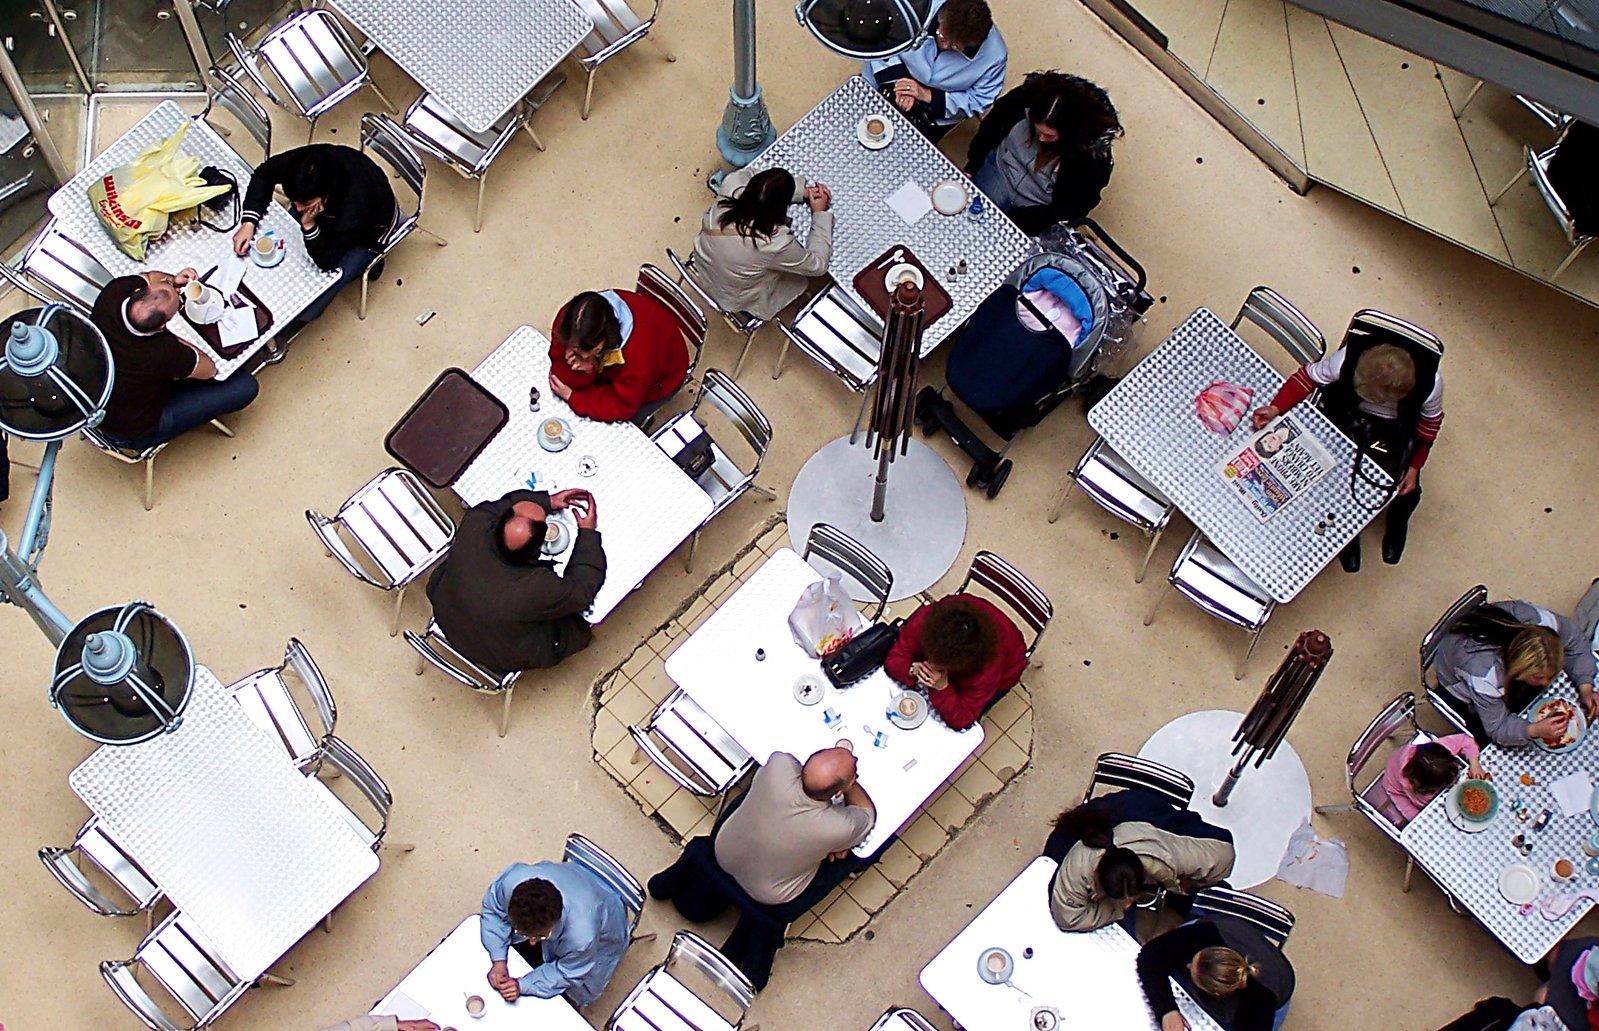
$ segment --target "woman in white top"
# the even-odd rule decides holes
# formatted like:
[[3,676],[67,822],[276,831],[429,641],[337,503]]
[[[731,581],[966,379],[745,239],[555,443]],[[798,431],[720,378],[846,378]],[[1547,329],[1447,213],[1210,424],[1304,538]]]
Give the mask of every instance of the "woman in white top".
[[[693,247],[695,270],[706,289],[724,310],[744,312],[768,321],[805,292],[808,277],[825,275],[831,252],[833,225],[830,190],[820,183],[801,189],[789,171],[775,167],[755,174],[743,169],[726,173],[718,187],[719,198],[706,213]],[[812,211],[812,226],[805,243],[801,244],[791,230],[788,205],[807,201]]]

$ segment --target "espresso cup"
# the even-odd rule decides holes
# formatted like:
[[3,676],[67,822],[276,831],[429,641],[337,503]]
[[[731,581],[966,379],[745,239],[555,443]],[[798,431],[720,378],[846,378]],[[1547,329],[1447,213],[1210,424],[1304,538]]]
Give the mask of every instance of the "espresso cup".
[[908,719],[914,718],[918,712],[919,706],[916,698],[910,695],[901,695],[896,704],[896,710],[901,718]]
[[874,141],[880,140],[887,134],[888,124],[884,118],[874,116],[868,118],[865,124],[865,130],[868,137]]
[[253,244],[257,257],[262,259],[269,258],[276,249],[277,245],[276,240],[270,237],[257,237]]
[[191,302],[196,302],[201,300],[205,295],[207,291],[205,284],[197,280],[192,280],[183,287],[185,300]]
[[486,1003],[483,997],[476,995],[470,995],[465,1000],[465,1007],[468,1015],[477,1018],[481,1018],[486,1010]]
[[1558,881],[1568,881],[1575,875],[1576,865],[1572,860],[1565,858],[1557,858],[1551,865],[1551,874]]
[[220,292],[198,281],[192,281],[184,286],[185,307],[190,318],[197,322],[204,324],[214,323],[223,316],[223,300]]

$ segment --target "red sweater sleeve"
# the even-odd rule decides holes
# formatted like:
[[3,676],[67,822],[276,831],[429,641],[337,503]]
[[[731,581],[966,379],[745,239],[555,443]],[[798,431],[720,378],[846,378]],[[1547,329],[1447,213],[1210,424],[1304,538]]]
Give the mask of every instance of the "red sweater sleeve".
[[921,659],[920,632],[929,605],[923,604],[909,618],[901,629],[895,643],[884,662],[884,668],[890,677],[904,685],[913,686],[916,680],[910,672],[911,665]]
[[1270,405],[1280,412],[1286,412],[1309,396],[1316,386],[1305,369],[1301,366],[1283,385],[1271,400]]

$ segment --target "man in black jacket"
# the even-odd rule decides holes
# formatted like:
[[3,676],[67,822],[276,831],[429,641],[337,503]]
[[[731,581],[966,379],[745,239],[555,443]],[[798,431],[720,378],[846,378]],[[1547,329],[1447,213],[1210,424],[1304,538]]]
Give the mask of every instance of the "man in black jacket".
[[340,278],[293,319],[278,336],[284,342],[324,312],[340,289],[359,278],[379,256],[382,241],[398,219],[398,205],[386,174],[370,157],[351,147],[328,144],[310,144],[271,157],[255,170],[245,194],[240,226],[234,237],[234,249],[240,256],[247,254],[276,188],[282,188],[300,224],[308,253],[321,270],[340,272]]
[[[450,644],[465,656],[496,672],[552,667],[589,644],[593,632],[583,617],[605,579],[606,563],[597,526],[597,507],[588,491],[573,489],[551,494],[522,489],[473,507],[464,515],[447,557],[431,576],[426,589],[437,622]],[[568,508],[575,513],[578,528],[564,576],[542,554],[549,512]]]

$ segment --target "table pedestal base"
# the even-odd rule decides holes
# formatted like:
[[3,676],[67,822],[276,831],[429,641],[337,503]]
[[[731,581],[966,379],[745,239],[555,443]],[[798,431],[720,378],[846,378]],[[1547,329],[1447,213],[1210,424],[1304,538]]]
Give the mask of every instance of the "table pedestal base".
[[[946,462],[920,440],[910,439],[908,453],[897,457],[890,467],[884,520],[874,523],[870,518],[877,466],[872,450],[844,436],[824,445],[804,465],[790,489],[787,519],[793,549],[802,553],[812,524],[827,522],[858,540],[886,562],[894,573],[893,600],[909,597],[931,586],[952,567],[965,540],[966,506],[964,488]],[[866,592],[846,576],[844,583],[854,599],[865,600]]]
[[1233,834],[1237,863],[1228,881],[1234,888],[1247,889],[1274,877],[1292,833],[1310,813],[1312,801],[1307,774],[1297,754],[1285,740],[1273,758],[1257,769],[1252,765],[1243,772],[1227,806],[1219,809],[1211,803],[1212,796],[1233,763],[1231,739],[1243,719],[1243,714],[1222,709],[1189,713],[1165,725],[1148,739],[1138,754],[1183,772],[1193,780],[1197,788],[1191,808],[1207,822],[1227,829]]

